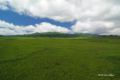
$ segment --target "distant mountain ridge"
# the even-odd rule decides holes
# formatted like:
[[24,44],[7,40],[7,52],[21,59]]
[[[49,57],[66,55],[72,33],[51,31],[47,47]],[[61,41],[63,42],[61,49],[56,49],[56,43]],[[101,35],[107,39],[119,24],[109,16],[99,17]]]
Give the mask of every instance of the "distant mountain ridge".
[[1,34],[0,37],[3,37]]
[[36,33],[31,34],[17,35],[12,35],[9,37],[61,37],[66,38],[71,37],[71,38],[75,37],[86,36],[91,36],[93,35],[85,34],[70,34],[64,33],[54,32],[50,32],[40,33],[36,32]]
[[89,35],[100,36],[98,34],[94,34],[86,33],[76,33],[74,34],[78,34],[82,35],[81,34],[85,35]]

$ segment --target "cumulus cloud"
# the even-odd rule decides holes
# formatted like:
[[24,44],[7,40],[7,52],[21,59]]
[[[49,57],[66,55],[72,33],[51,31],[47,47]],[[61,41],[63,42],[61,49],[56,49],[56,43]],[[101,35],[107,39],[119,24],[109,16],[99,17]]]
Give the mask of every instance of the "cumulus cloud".
[[4,10],[8,10],[9,8],[8,9],[6,1],[2,0],[0,0],[0,9]]
[[33,27],[33,25],[23,26],[14,25],[14,24],[3,21],[0,20],[0,34],[5,35],[12,35],[21,34],[25,34],[39,32],[39,33],[46,32],[54,32],[67,33],[71,31],[71,30],[68,29],[60,26],[53,25],[49,23],[45,22],[39,24],[35,24]]
[[76,24],[71,27],[72,30],[77,33],[89,33],[93,34],[106,35],[120,35],[120,27],[114,27],[116,26],[114,22],[100,21],[89,21],[83,22],[77,21]]
[[14,35],[16,32],[7,28],[0,28],[0,35],[6,35],[11,34],[9,35]]
[[[45,17],[62,22],[64,22],[76,20],[86,20],[86,18],[97,19],[95,18],[100,19],[105,17],[105,19],[110,17],[112,15],[120,16],[115,14],[118,14],[120,11],[119,9],[120,7],[117,2],[119,2],[118,0],[112,1],[114,0],[96,0],[98,1],[94,0],[33,0],[35,1],[31,0],[4,0],[3,2],[3,0],[0,2],[5,8],[5,6],[8,7],[5,5],[9,5],[13,11],[14,11],[20,14],[24,14],[34,17],[46,18]],[[114,10],[114,14],[113,12]]]
[[102,35],[106,35],[113,34],[117,35],[118,33],[120,36],[120,30],[119,32],[120,28],[114,27],[116,25],[112,22],[102,21],[89,21],[83,22],[77,21],[79,22],[75,22],[77,23],[71,27],[74,32],[81,33],[86,33],[97,34],[95,33]]
[[[120,23],[119,25],[120,19],[120,0],[1,0],[0,3],[0,9],[6,10],[7,9],[9,9],[22,15],[22,14],[31,16],[32,17],[47,18],[62,22],[66,22],[75,21],[76,19],[76,24],[71,27],[74,30],[72,31],[81,32],[87,32],[99,34],[104,34],[102,33],[110,34],[115,32],[113,31],[120,28]],[[113,27],[112,28],[108,27],[108,23],[109,24]],[[11,6],[8,8],[7,5]],[[115,34],[119,34],[119,31],[118,33]],[[89,20],[90,22],[87,21]],[[78,26],[79,25],[81,26]]]

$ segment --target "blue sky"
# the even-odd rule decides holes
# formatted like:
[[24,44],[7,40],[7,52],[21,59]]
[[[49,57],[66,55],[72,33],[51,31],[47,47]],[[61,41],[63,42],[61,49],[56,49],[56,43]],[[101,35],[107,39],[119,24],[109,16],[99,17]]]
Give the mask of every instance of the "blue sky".
[[0,0],[0,35],[8,35],[25,34],[29,34],[37,32],[41,33],[46,32],[52,32],[71,33],[86,33],[104,35],[120,35],[120,11],[120,0],[76,0]]
[[5,22],[13,23],[15,25],[21,25],[25,26],[38,24],[44,22],[48,22],[54,25],[61,26],[63,26],[69,29],[71,28],[71,26],[76,22],[61,22],[57,21],[47,18],[36,18],[25,15],[24,14],[22,15],[19,14],[9,10],[5,11],[4,10],[0,10],[0,20],[7,21]]

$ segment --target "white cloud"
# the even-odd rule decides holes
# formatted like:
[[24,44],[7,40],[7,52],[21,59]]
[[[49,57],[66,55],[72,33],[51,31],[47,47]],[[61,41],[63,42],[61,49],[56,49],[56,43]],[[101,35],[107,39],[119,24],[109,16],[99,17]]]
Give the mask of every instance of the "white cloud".
[[5,35],[9,35],[24,34],[33,33],[38,32],[42,33],[43,32],[56,32],[67,33],[71,31],[71,30],[68,29],[60,26],[53,25],[49,23],[45,22],[39,24],[35,24],[35,26],[31,25],[26,26],[22,26],[14,25],[14,24],[3,21],[0,20],[0,34]]
[[35,25],[37,29],[36,28],[35,32],[58,32],[67,33],[71,31],[71,30],[68,29],[60,26],[53,25],[49,23],[44,22],[40,24],[37,24]]
[[[114,32],[115,29],[115,31],[120,28],[120,23],[119,25],[120,19],[120,0],[1,0],[0,3],[0,9],[1,9],[5,10],[9,8],[7,6],[8,4],[11,8],[11,10],[20,14],[23,14],[28,15],[32,17],[47,18],[45,17],[58,21],[63,22],[67,22],[76,20],[77,22],[76,24],[72,26],[72,28],[74,31],[81,32],[87,32],[99,34],[104,34],[102,33],[110,34]],[[74,26],[79,26],[77,25],[82,25],[82,27],[76,27]],[[113,28],[108,27],[109,23],[112,27]],[[117,33],[115,32],[117,34],[119,34],[119,32]],[[90,22],[87,21],[90,20]],[[111,33],[109,32],[110,30],[111,32]],[[48,28],[50,31],[49,27]],[[112,25],[113,24],[115,25]]]
[[9,8],[7,6],[6,0],[0,0],[0,9],[4,10],[8,10]]
[[8,10],[8,7],[4,6],[5,5],[0,5],[0,9],[4,10]]
[[118,5],[114,5],[116,4],[111,2],[107,0],[96,0],[98,1],[94,0],[33,0],[35,1],[31,0],[4,0],[4,3],[8,4],[12,9],[14,11],[20,14],[24,14],[34,17],[46,18],[45,17],[56,20],[62,22],[72,21],[75,20],[79,20],[83,19],[86,20],[86,18],[96,19],[96,17],[99,18],[101,18],[101,14],[103,17],[103,19],[105,15],[108,14],[113,11],[112,8],[116,6],[116,7],[120,8],[120,6]]
[[12,35],[16,34],[16,32],[7,28],[0,28],[0,35],[8,35],[8,34]]
[[98,21],[89,21],[83,22],[77,21],[76,24],[71,27],[74,32],[81,33],[89,33],[94,34],[107,35],[113,34],[116,35],[120,35],[120,28],[114,27],[115,24],[112,22]]

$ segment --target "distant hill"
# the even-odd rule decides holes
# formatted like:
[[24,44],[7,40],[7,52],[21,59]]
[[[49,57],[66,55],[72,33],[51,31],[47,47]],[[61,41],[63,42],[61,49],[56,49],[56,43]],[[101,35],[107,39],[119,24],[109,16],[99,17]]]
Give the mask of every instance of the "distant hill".
[[44,33],[35,33],[31,34],[17,35],[11,35],[11,37],[58,37],[69,38],[70,37],[71,38],[76,37],[80,37],[80,36],[84,37],[88,36],[92,36],[93,35],[85,34],[69,34],[65,33],[53,32],[46,32]]
[[1,34],[0,37],[3,37]]
[[86,33],[76,33],[74,34],[85,35],[89,35],[100,36],[98,34],[94,34]]
[[120,39],[120,35],[102,35],[98,37],[103,38],[111,38],[116,39]]

